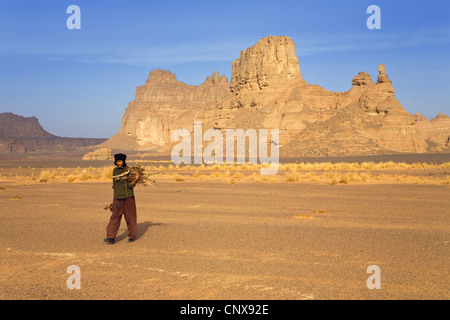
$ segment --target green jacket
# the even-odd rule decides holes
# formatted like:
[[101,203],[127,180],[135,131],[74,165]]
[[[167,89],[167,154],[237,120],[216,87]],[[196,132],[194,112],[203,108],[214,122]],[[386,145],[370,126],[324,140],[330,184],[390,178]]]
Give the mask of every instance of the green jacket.
[[[113,177],[113,184],[112,188],[114,189],[114,198],[119,199],[125,199],[127,198],[134,197],[134,186],[131,186],[131,182],[127,181],[127,179],[126,178],[118,179],[114,179]],[[130,169],[127,167],[115,167],[113,171],[113,176],[117,176],[124,173]]]

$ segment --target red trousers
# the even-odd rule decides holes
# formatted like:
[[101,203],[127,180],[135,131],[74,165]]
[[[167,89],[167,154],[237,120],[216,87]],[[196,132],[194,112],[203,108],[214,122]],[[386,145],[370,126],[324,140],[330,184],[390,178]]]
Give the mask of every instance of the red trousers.
[[117,235],[120,226],[121,220],[123,215],[127,224],[127,227],[129,232],[128,237],[136,240],[137,234],[137,219],[135,199],[134,196],[126,199],[121,200],[113,198],[112,213],[109,222],[106,229],[108,239],[109,238],[115,239]]

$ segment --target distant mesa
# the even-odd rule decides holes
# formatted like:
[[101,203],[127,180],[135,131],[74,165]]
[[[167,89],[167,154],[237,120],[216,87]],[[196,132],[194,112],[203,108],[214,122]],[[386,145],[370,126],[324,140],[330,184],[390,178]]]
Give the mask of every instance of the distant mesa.
[[410,115],[395,97],[395,91],[383,65],[378,66],[378,77],[375,84],[368,72],[359,72],[352,80],[352,88],[345,92],[331,92],[317,85],[308,84],[301,75],[299,60],[295,54],[295,43],[287,36],[270,36],[260,40],[253,46],[241,52],[239,58],[232,62],[231,81],[215,72],[199,86],[191,86],[177,80],[176,76],[169,71],[159,69],[151,71],[145,85],[137,87],[134,101],[129,102],[124,114],[119,132],[101,145],[115,149],[127,149],[151,152],[156,155],[169,155],[174,143],[170,138],[173,131],[182,127],[192,131],[194,121],[203,121],[203,129],[212,128],[223,131],[228,128],[280,129],[280,156],[338,156],[407,153],[450,152],[450,118],[443,113],[430,121],[420,115]]
[[91,146],[100,144],[107,139],[77,138],[69,138],[56,136],[44,130],[36,117],[25,117],[11,113],[0,113],[0,152],[5,153],[20,153],[43,152],[61,152],[68,151],[83,150]]
[[56,136],[49,133],[43,129],[36,117],[26,117],[20,116],[9,112],[7,113],[0,113],[0,138],[4,139],[5,138],[51,138]]

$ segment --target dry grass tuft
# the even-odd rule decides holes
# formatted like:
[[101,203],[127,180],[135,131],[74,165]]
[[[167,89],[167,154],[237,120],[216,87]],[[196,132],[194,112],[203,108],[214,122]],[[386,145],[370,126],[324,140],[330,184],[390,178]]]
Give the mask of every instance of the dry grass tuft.
[[293,171],[291,171],[285,175],[287,183],[288,182],[297,182],[301,180],[301,174],[297,172]]
[[[450,185],[450,176],[445,172],[450,166],[450,162],[440,164],[421,162],[410,163],[389,161],[385,162],[339,163],[324,162],[318,163],[281,163],[277,174],[269,176],[261,175],[260,169],[269,165],[244,163],[246,164],[215,163],[196,165],[175,165],[169,161],[150,161],[148,168],[152,171],[145,174],[149,181],[154,182],[150,177],[156,174],[180,182],[194,178],[207,181],[216,180],[226,181],[231,184],[240,181],[250,181],[256,183],[305,183],[312,182],[335,185],[343,185],[357,183],[381,183]],[[67,168],[61,167],[55,168],[33,168],[29,166],[0,174],[0,181],[23,180],[41,182],[62,182],[69,183],[91,181],[111,181],[114,166],[81,168]]]
[[50,179],[51,175],[50,171],[46,170],[42,170],[44,171],[41,171],[39,179],[40,179],[40,182],[46,182]]
[[243,178],[244,176],[242,173],[238,172],[234,173],[231,177],[233,178],[234,181],[234,179],[239,180]]
[[178,174],[174,174],[173,176],[174,176],[176,182],[183,182],[186,180],[183,178],[184,177]]
[[76,175],[71,174],[67,176],[67,180],[65,180],[69,183],[71,183],[75,181],[77,177]]
[[298,219],[310,219],[314,218],[314,216],[309,214],[298,214],[300,215],[296,215],[292,216],[293,218]]

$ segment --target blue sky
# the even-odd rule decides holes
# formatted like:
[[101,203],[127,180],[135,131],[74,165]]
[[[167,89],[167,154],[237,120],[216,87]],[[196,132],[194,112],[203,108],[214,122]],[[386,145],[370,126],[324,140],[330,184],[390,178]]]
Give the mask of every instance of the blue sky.
[[[213,72],[218,71],[230,79],[232,62],[246,49],[262,38],[271,35],[288,35],[295,43],[303,79],[312,84],[317,84],[331,91],[345,91],[351,89],[351,79],[360,71],[368,71],[376,82],[378,64],[383,63],[396,91],[396,97],[410,114],[418,112],[432,120],[440,111],[450,115],[450,0],[385,1],[375,0],[309,0],[196,1],[110,0],[0,0],[0,112],[11,112],[25,116],[36,116],[44,128],[55,135],[69,137],[109,137],[118,132],[125,109],[134,98],[136,86],[144,84],[150,71],[157,68],[167,69],[176,74],[177,79],[191,85],[199,85]],[[67,7],[73,4],[81,8],[81,30],[70,30],[66,27]],[[368,5],[377,4],[381,10],[381,30],[369,30],[366,25]]]

